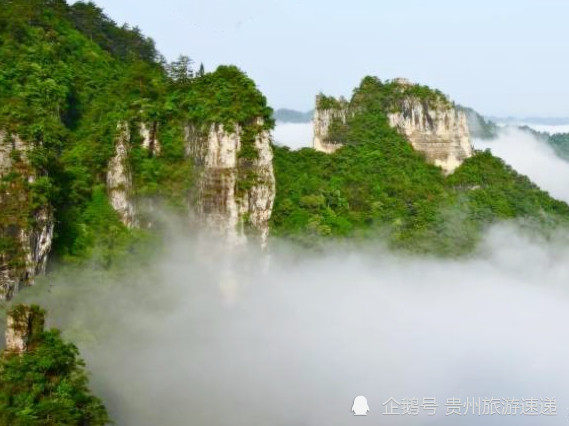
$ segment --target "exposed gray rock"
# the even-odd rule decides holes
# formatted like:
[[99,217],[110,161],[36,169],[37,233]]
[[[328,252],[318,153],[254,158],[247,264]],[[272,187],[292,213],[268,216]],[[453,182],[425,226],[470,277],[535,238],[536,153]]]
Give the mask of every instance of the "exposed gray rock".
[[115,154],[110,160],[108,164],[106,180],[107,184],[107,191],[110,203],[115,211],[119,213],[121,220],[127,227],[131,228],[137,226],[136,212],[133,197],[133,189],[131,168],[129,164],[130,134],[129,125],[125,122],[120,122],[117,127],[117,135],[115,143]]
[[466,116],[464,112],[456,110],[452,105],[443,103],[435,105],[429,105],[415,98],[409,97],[400,104],[399,111],[388,114],[389,123],[405,136],[411,143],[416,150],[424,153],[427,161],[442,168],[445,174],[451,174],[466,158],[473,156],[473,149],[470,139]]
[[[242,128],[236,124],[229,132],[222,125],[213,124],[207,129],[201,129],[189,124],[185,130],[188,154],[193,157],[199,170],[197,213],[211,230],[217,231],[226,237],[232,246],[246,243],[248,235],[257,235],[262,246],[266,245],[269,232],[269,223],[275,196],[275,181],[272,162],[273,155],[270,143],[270,132],[262,130],[255,138],[254,143],[257,158],[244,160],[239,155],[242,148]],[[249,181],[243,186],[244,180]],[[246,233],[246,227],[251,231]],[[260,120],[257,125],[262,126]]]
[[334,152],[342,146],[342,144],[336,141],[329,141],[329,130],[331,125],[334,120],[340,120],[341,124],[345,124],[350,113],[347,102],[342,100],[338,101],[338,108],[320,108],[319,105],[320,96],[317,96],[316,101],[316,107],[314,111],[313,122],[313,128],[314,132],[313,141],[313,148],[318,151],[330,154]]

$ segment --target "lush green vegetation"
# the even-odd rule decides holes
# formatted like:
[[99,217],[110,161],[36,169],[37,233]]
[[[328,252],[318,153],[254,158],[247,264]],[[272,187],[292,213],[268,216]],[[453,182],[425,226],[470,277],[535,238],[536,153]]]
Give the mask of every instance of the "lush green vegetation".
[[430,88],[424,85],[403,83],[397,80],[382,82],[379,78],[371,76],[366,76],[361,82],[359,87],[355,89],[350,104],[352,108],[364,108],[368,110],[380,111],[387,112],[398,111],[402,108],[402,103],[410,99],[419,101],[429,108],[444,107],[449,107],[453,105],[446,96],[438,90]]
[[[43,322],[32,327],[32,332],[27,344],[27,350],[22,354],[13,354],[6,352],[0,357],[0,426],[18,426],[41,425],[45,426],[80,425],[96,426],[109,424],[110,420],[105,408],[100,400],[92,394],[88,388],[88,379],[85,369],[85,364],[79,356],[77,348],[72,344],[64,342],[58,330],[43,331]],[[37,314],[43,314],[37,306],[30,307]],[[21,306],[17,306],[11,310],[16,315]]]
[[340,110],[348,107],[348,102],[343,98],[337,99],[333,97],[325,95],[321,93],[316,97],[316,108],[319,110]]
[[[370,237],[384,235],[392,246],[412,251],[431,252],[454,255],[472,251],[486,226],[504,219],[523,219],[547,224],[565,222],[569,217],[569,207],[564,203],[555,200],[488,152],[479,152],[460,167],[450,177],[445,177],[437,167],[427,164],[421,154],[415,152],[407,141],[388,125],[386,114],[399,99],[399,95],[393,83],[383,84],[376,78],[366,77],[355,91],[350,105],[358,111],[344,126],[342,139],[350,143],[330,156],[310,149],[291,151],[286,148],[275,147],[275,163],[277,182],[277,197],[272,219],[273,234],[312,244],[321,237]],[[441,102],[440,93],[434,92],[430,94],[422,87],[421,93],[426,102]],[[337,134],[330,137],[336,141]]]

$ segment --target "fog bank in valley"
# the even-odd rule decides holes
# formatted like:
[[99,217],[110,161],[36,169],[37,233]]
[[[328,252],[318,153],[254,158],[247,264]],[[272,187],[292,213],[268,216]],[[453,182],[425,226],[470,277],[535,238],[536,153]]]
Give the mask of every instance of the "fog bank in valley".
[[[342,425],[359,424],[428,425],[536,425],[535,417],[445,416],[446,398],[491,397],[557,397],[559,416],[538,418],[539,425],[564,425],[569,411],[569,331],[569,246],[555,241],[547,243],[522,236],[515,228],[502,227],[492,230],[478,252],[469,259],[445,260],[396,256],[380,247],[329,248],[316,253],[301,252],[281,243],[274,245],[269,263],[254,250],[228,251],[212,242],[176,230],[169,239],[168,249],[145,264],[133,265],[127,274],[116,275],[69,272],[52,275],[37,287],[21,295],[20,300],[41,302],[49,311],[50,324],[63,328],[67,337],[76,341],[87,361],[96,391],[103,397],[118,425]],[[436,397],[439,406],[436,416],[383,416],[382,404],[389,399]],[[367,417],[353,417],[350,408],[355,395],[366,395],[371,411]]]

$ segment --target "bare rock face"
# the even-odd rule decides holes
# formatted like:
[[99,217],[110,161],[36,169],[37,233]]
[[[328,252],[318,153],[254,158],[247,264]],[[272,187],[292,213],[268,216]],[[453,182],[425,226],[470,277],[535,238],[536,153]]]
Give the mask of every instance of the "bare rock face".
[[21,354],[29,350],[33,344],[35,339],[43,332],[45,323],[45,312],[35,305],[29,306],[20,304],[11,309],[7,316],[7,324],[5,334],[6,346],[5,353],[10,354]]
[[48,255],[52,246],[54,222],[52,207],[48,204],[38,204],[33,193],[33,186],[44,174],[33,167],[28,160],[29,146],[16,135],[10,135],[0,130],[0,300],[9,300],[23,286],[33,284],[36,276],[45,272]]
[[[272,211],[275,195],[275,180],[272,162],[273,155],[270,143],[271,137],[268,131],[262,130],[257,133],[248,150],[249,154],[245,156],[243,129],[236,124],[229,131],[222,125],[213,124],[207,129],[200,129],[192,125],[187,126],[185,132],[187,151],[194,159],[199,171],[199,179],[197,201],[197,213],[210,229],[220,233],[227,238],[230,245],[234,246],[246,243],[248,235],[258,237],[262,246],[266,245],[269,232],[269,221]],[[258,126],[262,127],[262,122],[258,121]]]
[[117,125],[117,135],[115,143],[115,154],[110,160],[108,164],[106,180],[107,186],[107,191],[110,203],[115,211],[119,213],[121,220],[127,227],[131,228],[137,226],[135,206],[132,199],[133,195],[132,173],[129,163],[130,137],[130,131],[127,123],[122,122]]
[[456,110],[452,105],[441,103],[434,105],[430,105],[415,98],[409,97],[404,100],[399,107],[399,111],[388,114],[389,123],[407,138],[415,149],[425,154],[427,161],[442,168],[445,174],[451,174],[466,158],[473,156],[473,149],[470,139],[466,116],[463,112]]
[[342,144],[334,141],[329,141],[329,131],[333,120],[338,120],[342,123],[345,124],[349,114],[348,105],[346,101],[339,101],[334,105],[322,105],[321,96],[317,96],[313,119],[313,129],[314,133],[313,140],[313,148],[318,151],[330,154],[342,147]]

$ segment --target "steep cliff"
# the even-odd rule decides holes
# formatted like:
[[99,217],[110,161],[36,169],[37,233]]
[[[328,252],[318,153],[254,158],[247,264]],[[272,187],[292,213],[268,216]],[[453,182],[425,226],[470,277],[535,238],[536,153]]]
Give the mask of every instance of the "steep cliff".
[[312,122],[313,124],[313,148],[317,151],[328,153],[333,153],[342,146],[342,143],[336,140],[330,140],[331,129],[335,126],[341,126],[346,124],[347,119],[350,114],[349,105],[347,101],[343,99],[337,100],[333,98],[324,96],[320,94],[316,99],[316,105]]
[[197,177],[196,187],[197,193],[193,205],[198,215],[210,228],[227,236],[231,244],[241,244],[250,236],[260,241],[262,246],[266,245],[269,228],[268,222],[271,215],[275,196],[275,178],[273,172],[271,138],[270,132],[274,125],[272,110],[266,105],[266,99],[259,91],[252,80],[234,66],[221,66],[215,72],[206,74],[196,79],[187,95],[186,102],[190,105],[185,132],[186,152],[194,160]]
[[129,164],[130,136],[129,124],[122,122],[117,125],[117,134],[115,144],[115,154],[110,160],[108,165],[106,179],[108,196],[112,207],[119,214],[123,224],[130,228],[137,225],[136,213],[133,198],[132,172]]
[[11,135],[0,130],[0,300],[10,299],[21,286],[33,284],[35,276],[45,272],[47,257],[51,249],[54,225],[53,211],[44,194],[49,184],[44,174],[34,167],[29,159],[30,147],[16,135]]
[[270,144],[270,133],[263,129],[263,121],[257,120],[258,130],[254,136],[246,133],[241,125],[235,125],[228,129],[221,124],[212,124],[209,129],[188,125],[186,129],[187,152],[195,159],[199,174],[196,207],[197,213],[209,228],[226,236],[231,245],[239,245],[247,240],[247,232],[258,237],[262,245],[266,245],[269,229],[268,222],[271,215],[275,194],[275,181],[272,162],[272,150]]

